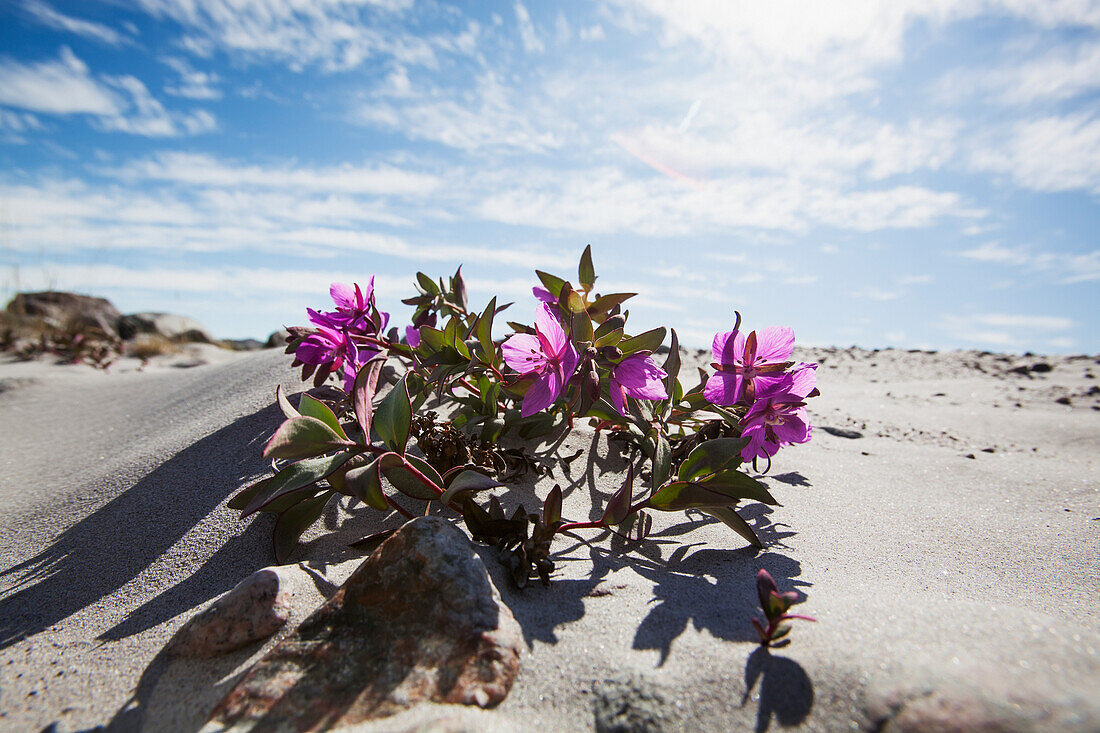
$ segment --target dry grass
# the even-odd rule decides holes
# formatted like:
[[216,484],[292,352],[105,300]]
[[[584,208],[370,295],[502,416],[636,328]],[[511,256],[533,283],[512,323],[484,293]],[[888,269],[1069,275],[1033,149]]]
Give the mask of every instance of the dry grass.
[[125,351],[126,355],[147,362],[153,357],[158,356],[177,354],[182,350],[182,345],[179,341],[168,339],[159,335],[147,334],[140,334],[133,341],[126,344]]

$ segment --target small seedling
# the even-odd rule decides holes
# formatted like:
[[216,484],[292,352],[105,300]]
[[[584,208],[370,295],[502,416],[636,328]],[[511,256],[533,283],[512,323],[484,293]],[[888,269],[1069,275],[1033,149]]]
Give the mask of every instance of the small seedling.
[[790,644],[789,634],[791,627],[786,621],[799,619],[813,622],[817,620],[808,616],[787,613],[791,606],[800,601],[797,593],[793,591],[780,593],[772,577],[765,569],[761,569],[757,576],[757,589],[760,605],[765,615],[767,624],[766,628],[757,618],[753,618],[752,623],[759,635],[761,645],[766,648],[780,648]]

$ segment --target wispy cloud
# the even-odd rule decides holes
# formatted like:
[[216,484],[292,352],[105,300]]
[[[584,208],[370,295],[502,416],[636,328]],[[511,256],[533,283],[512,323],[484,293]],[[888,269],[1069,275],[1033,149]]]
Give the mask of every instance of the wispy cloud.
[[1021,187],[1042,191],[1062,191],[1084,189],[1100,195],[1100,119],[1084,113],[1063,116],[1051,116],[1014,123],[1005,141],[992,141],[972,155],[972,165],[976,170],[1008,174]]
[[1074,340],[1063,333],[1075,328],[1077,324],[1071,319],[1066,317],[1025,314],[987,313],[965,316],[947,314],[942,317],[941,324],[948,335],[960,342],[1000,348],[1020,348],[1028,344],[1042,344],[1046,347],[1063,348],[1072,347]]
[[168,137],[203,133],[216,129],[216,120],[212,114],[204,110],[185,112],[167,110],[137,77],[128,75],[118,76],[102,75],[93,77],[87,65],[67,47],[62,47],[57,61],[22,63],[11,60],[0,60],[0,103],[40,113],[58,115],[84,114],[93,115],[94,122],[100,129],[153,137]]
[[435,66],[437,62],[435,49],[430,41],[407,32],[393,22],[413,5],[412,0],[342,0],[338,2],[302,2],[298,0],[271,0],[238,2],[234,0],[194,0],[184,3],[167,0],[139,0],[139,5],[154,16],[170,18],[183,26],[186,34],[181,44],[195,55],[210,56],[217,48],[243,59],[277,61],[299,70],[310,64],[318,64],[327,71],[347,70],[362,65],[367,59],[381,56],[394,58],[402,63]]
[[8,59],[0,60],[0,104],[48,114],[64,114],[85,113],[106,116],[116,116],[122,113],[125,103],[117,93],[91,76],[88,67],[67,47],[61,47],[59,60],[23,63]]
[[962,257],[978,261],[1018,267],[1025,269],[1029,274],[1037,272],[1050,273],[1061,283],[1070,284],[1100,281],[1100,249],[1079,253],[1073,253],[1053,251],[1037,251],[1025,246],[1009,247],[996,242],[990,242],[958,253]]
[[403,169],[390,165],[346,164],[338,166],[318,167],[285,165],[281,166],[266,166],[222,160],[211,155],[173,152],[161,152],[149,158],[137,160],[103,172],[126,181],[151,180],[198,186],[269,189],[273,188],[334,194],[369,194],[399,196],[422,196],[435,192],[443,181],[436,175]]
[[120,46],[129,42],[129,38],[114,29],[102,24],[69,16],[58,11],[42,0],[25,0],[24,7],[29,14],[39,23],[48,27],[77,35],[113,46]]
[[526,7],[518,0],[515,1],[514,8],[522,42],[525,50],[530,53],[541,53],[545,50],[545,46],[543,42],[538,36],[536,32],[530,15]]

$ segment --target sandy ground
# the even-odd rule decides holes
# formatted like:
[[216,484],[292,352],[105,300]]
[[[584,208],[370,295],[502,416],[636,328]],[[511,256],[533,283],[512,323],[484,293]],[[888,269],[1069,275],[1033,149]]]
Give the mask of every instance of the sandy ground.
[[[640,709],[654,702],[667,726],[722,730],[795,726],[808,730],[871,729],[866,706],[894,686],[955,692],[973,687],[1027,715],[1039,709],[1052,730],[1100,721],[1095,692],[1100,686],[1100,364],[1098,358],[817,349],[795,355],[820,361],[821,396],[811,403],[815,440],[780,453],[767,480],[782,507],[744,507],[767,547],[756,554],[728,529],[699,515],[658,515],[653,540],[638,547],[605,539],[588,545],[561,539],[552,587],[512,591],[488,549],[484,555],[529,644],[519,678],[507,701],[475,726],[590,730],[597,700],[619,697]],[[158,653],[174,631],[202,605],[271,561],[269,519],[242,523],[224,502],[240,486],[266,472],[260,449],[281,418],[272,398],[276,384],[301,390],[286,356],[278,351],[209,353],[150,365],[120,364],[106,375],[84,367],[0,362],[0,729],[69,731],[104,725],[120,730],[194,730],[238,675],[274,641],[210,663],[173,662]],[[572,467],[514,492],[532,506],[557,481],[566,491],[566,517],[585,520],[621,482],[626,458],[584,427],[567,439],[564,452],[587,451]],[[765,656],[758,650],[748,618],[755,613],[754,575],[764,566],[784,589],[800,589],[809,599],[799,608],[819,621],[795,626],[792,646]],[[294,558],[323,571],[355,557],[346,543],[388,524],[373,511],[348,514],[333,504]],[[585,461],[598,467],[598,480],[584,478]],[[1020,370],[1042,362],[1051,371]]]

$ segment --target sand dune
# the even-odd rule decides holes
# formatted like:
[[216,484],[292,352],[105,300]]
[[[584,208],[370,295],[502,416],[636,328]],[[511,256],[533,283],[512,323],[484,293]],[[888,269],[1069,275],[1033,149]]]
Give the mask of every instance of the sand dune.
[[[757,554],[722,525],[681,514],[656,517],[653,540],[635,548],[607,539],[587,545],[561,539],[552,587],[513,591],[489,549],[482,554],[523,630],[528,647],[513,693],[492,713],[471,714],[476,727],[515,721],[552,730],[590,730],[595,710],[619,699],[640,708],[657,699],[664,722],[708,729],[797,725],[810,731],[873,725],[876,705],[898,686],[914,699],[947,693],[1002,702],[1019,717],[1043,713],[1049,730],[1100,726],[1100,484],[1100,359],[813,348],[795,356],[824,362],[818,374],[823,396],[812,402],[813,442],[781,451],[766,481],[783,506],[748,505],[743,511],[766,543]],[[159,363],[141,372],[125,362],[108,373],[41,363],[0,363],[0,677],[0,728],[35,730],[56,722],[58,731],[110,725],[118,729],[196,729],[233,680],[274,641],[209,663],[171,661],[158,653],[177,628],[205,603],[272,560],[268,519],[242,522],[224,503],[238,487],[267,471],[260,447],[281,420],[272,398],[276,385],[302,390],[284,354],[268,351],[220,355],[220,362],[184,368]],[[567,438],[563,452],[586,451],[583,459],[513,493],[531,507],[557,481],[566,491],[565,516],[585,520],[620,484],[627,463],[604,438],[583,427]],[[753,641],[754,575],[763,566],[783,588],[806,592],[804,611],[819,621],[795,627],[791,647],[764,656]],[[324,572],[357,556],[346,543],[393,522],[365,509],[351,515],[333,505],[294,557]],[[599,466],[597,481],[584,478],[584,461]]]

